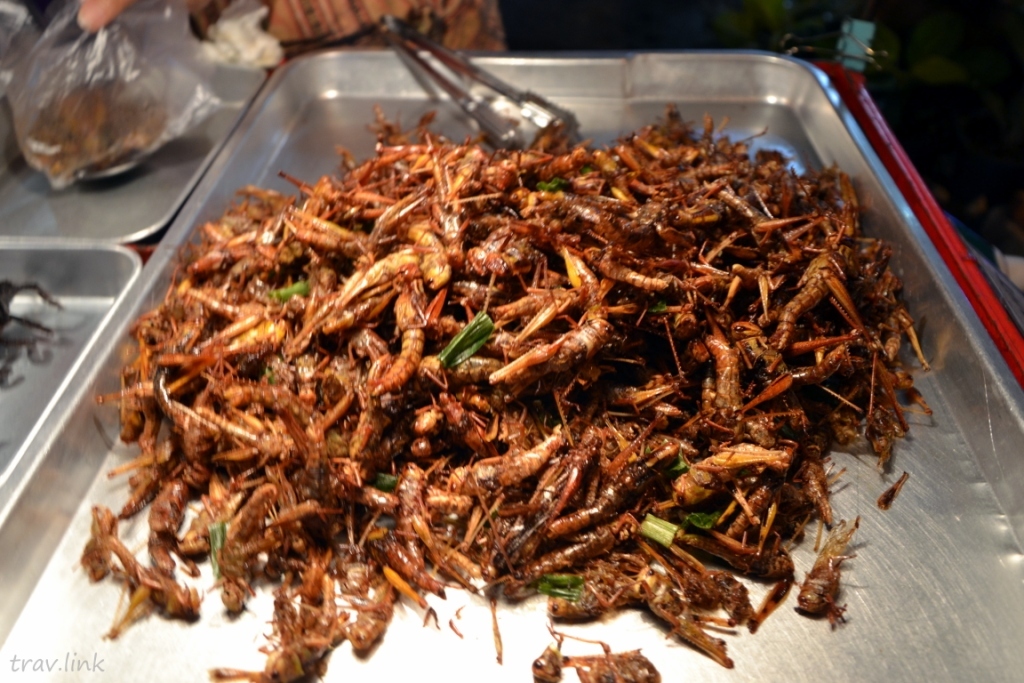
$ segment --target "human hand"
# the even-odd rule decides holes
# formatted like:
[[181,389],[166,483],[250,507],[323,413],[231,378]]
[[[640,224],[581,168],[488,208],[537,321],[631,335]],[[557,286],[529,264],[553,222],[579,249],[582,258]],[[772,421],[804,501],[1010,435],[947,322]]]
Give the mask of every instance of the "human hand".
[[137,0],[82,0],[77,17],[79,27],[88,32],[95,32],[107,25]]

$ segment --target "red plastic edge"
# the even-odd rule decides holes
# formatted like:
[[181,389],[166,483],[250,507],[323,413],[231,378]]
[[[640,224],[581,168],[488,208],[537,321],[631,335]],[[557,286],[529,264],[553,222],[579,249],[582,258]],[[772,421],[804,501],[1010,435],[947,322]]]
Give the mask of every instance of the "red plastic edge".
[[838,64],[822,62],[815,65],[826,73],[845,104],[858,123],[961,288],[1019,383],[1024,387],[1024,338],[1006,311],[977,262],[948,220],[888,125],[866,89],[863,75],[850,72]]
[[155,247],[151,245],[145,245],[129,244],[128,247],[136,252],[141,259],[144,266],[155,251]]

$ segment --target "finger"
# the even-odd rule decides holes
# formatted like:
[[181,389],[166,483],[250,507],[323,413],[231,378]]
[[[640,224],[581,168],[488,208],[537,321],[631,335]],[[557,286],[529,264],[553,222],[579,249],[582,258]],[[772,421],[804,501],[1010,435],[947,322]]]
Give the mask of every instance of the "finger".
[[94,32],[110,23],[128,7],[133,4],[136,0],[82,0],[77,19],[80,27],[87,32]]

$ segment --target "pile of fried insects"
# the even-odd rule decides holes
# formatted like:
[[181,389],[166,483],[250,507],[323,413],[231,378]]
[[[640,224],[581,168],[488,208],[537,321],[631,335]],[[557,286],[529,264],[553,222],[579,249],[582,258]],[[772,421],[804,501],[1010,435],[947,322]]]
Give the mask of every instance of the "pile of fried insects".
[[[326,655],[345,640],[359,653],[383,637],[400,595],[427,610],[423,595],[455,586],[512,602],[545,592],[554,622],[590,620],[624,607],[650,610],[675,637],[729,668],[725,641],[708,633],[707,626],[757,626],[795,582],[789,549],[812,519],[831,529],[798,594],[798,610],[840,622],[839,568],[857,523],[837,520],[829,502],[828,449],[865,434],[883,466],[908,424],[898,399],[924,404],[897,356],[906,337],[927,369],[884,242],[861,235],[857,200],[849,178],[835,168],[798,175],[779,152],[757,152],[718,133],[708,117],[695,133],[670,106],[664,119],[602,150],[570,145],[553,132],[525,151],[491,151],[433,136],[425,121],[406,134],[380,119],[374,158],[308,185],[296,179],[297,197],[246,186],[224,216],[201,226],[162,303],[133,323],[137,357],[123,369],[120,403],[123,442],[138,443],[140,455],[114,472],[130,474],[131,497],[118,514],[97,506],[82,562],[93,580],[116,574],[132,596],[109,636],[152,609],[186,621],[199,617],[200,594],[175,576],[210,558],[224,609],[237,614],[259,584],[276,586],[265,671],[214,670],[213,677],[282,682],[322,672]],[[551,649],[534,666],[539,680],[557,680],[562,665],[576,666],[585,680],[660,680],[657,672],[639,652],[597,657],[586,666]],[[118,538],[118,523],[148,507],[150,562],[140,561]],[[773,583],[763,607],[755,610],[737,573]]]

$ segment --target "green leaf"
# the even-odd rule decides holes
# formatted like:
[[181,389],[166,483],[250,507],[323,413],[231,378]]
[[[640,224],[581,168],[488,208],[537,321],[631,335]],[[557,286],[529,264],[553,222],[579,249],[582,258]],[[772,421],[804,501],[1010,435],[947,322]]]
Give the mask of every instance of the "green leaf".
[[476,353],[487,341],[495,329],[493,321],[486,313],[481,312],[476,315],[473,320],[454,337],[438,356],[440,361],[445,368],[457,366]]
[[570,188],[571,184],[565,179],[558,177],[554,177],[548,181],[539,181],[537,184],[537,189],[546,192],[556,192]]
[[397,486],[398,481],[398,477],[388,473],[378,472],[373,483],[373,486],[378,489],[385,492],[393,492]]
[[955,53],[963,38],[963,20],[957,13],[950,11],[940,11],[929,16],[919,23],[911,35],[907,48],[907,55],[908,61],[912,68],[919,63],[931,57],[938,56],[949,56]]
[[647,514],[644,520],[641,524],[640,531],[641,535],[660,544],[665,547],[670,547],[681,527],[665,520],[663,520],[651,514]]
[[586,175],[595,171],[595,167],[589,164],[585,164],[580,170],[580,175]]
[[722,511],[715,511],[713,512],[694,512],[687,514],[684,520],[685,524],[690,525],[703,530],[710,530],[715,526],[721,516]]
[[653,305],[649,308],[649,312],[653,314],[658,314],[663,313],[667,311],[668,306],[667,302],[663,300],[659,300]]
[[270,366],[266,366],[263,371],[262,377],[267,379],[267,384],[274,385],[276,381],[276,376],[273,370]]
[[576,602],[582,597],[584,582],[583,576],[570,574],[544,574],[533,583],[538,592],[553,597],[565,599],[571,602]]
[[963,66],[943,56],[933,55],[911,65],[911,74],[916,78],[929,85],[966,84],[969,80],[968,72]]
[[674,479],[688,472],[690,468],[688,464],[681,456],[677,456],[671,467],[666,470],[666,475],[671,478]]
[[282,288],[269,291],[268,296],[282,303],[286,302],[294,295],[308,296],[310,289],[307,281],[301,280],[289,286]]
[[221,579],[221,571],[219,563],[219,553],[225,543],[226,537],[226,522],[218,522],[213,524],[209,525],[208,530],[210,541],[210,555],[213,572],[216,579]]

